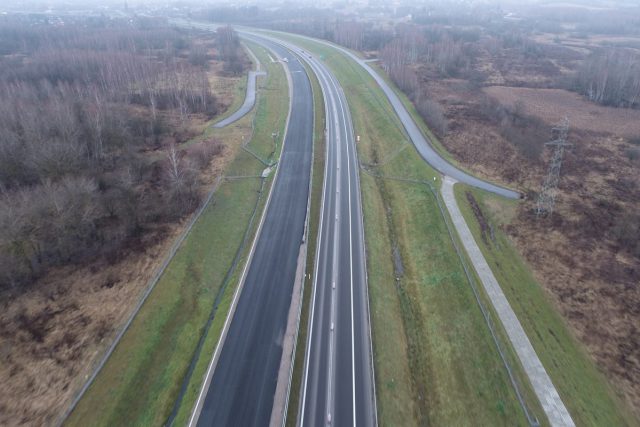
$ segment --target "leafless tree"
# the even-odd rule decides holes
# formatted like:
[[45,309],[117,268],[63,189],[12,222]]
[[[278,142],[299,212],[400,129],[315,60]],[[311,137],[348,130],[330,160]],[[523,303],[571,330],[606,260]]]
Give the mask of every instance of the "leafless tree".
[[631,51],[620,49],[608,49],[594,54],[585,60],[575,77],[574,82],[574,88],[591,100],[600,104],[634,108],[640,106],[640,55]]

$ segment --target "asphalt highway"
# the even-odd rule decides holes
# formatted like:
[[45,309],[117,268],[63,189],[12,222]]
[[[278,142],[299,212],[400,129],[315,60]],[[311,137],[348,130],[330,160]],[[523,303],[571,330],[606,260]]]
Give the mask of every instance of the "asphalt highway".
[[190,425],[207,426],[267,426],[270,420],[282,351],[282,342],[292,295],[298,255],[303,236],[306,216],[312,155],[312,142],[314,113],[311,85],[303,67],[297,59],[280,46],[261,40],[259,42],[282,57],[288,57],[288,62],[282,64],[290,70],[292,89],[292,105],[283,149],[271,195],[234,313],[217,361],[211,365],[212,376],[208,378],[199,396]]
[[308,78],[296,55],[305,60],[319,79],[325,102],[326,124],[326,158],[318,244],[313,283],[313,301],[305,360],[301,407],[298,421],[300,425],[373,426],[377,424],[365,258],[364,233],[356,145],[346,97],[335,78],[322,62],[295,45],[242,30],[242,36],[265,46],[282,58],[286,57],[293,85],[293,103],[286,141],[271,199],[239,299],[217,362],[214,355],[211,379],[206,381],[190,424],[201,426],[265,426],[269,424],[282,349],[281,341],[284,334],[293,285],[296,258],[302,237],[308,193],[313,125],[313,98]]
[[355,61],[368,72],[384,92],[402,123],[410,139],[423,159],[435,169],[444,175],[452,178],[458,181],[511,199],[517,199],[521,197],[519,192],[499,186],[471,175],[451,164],[438,153],[433,147],[431,143],[419,128],[396,93],[378,73],[365,61],[360,58],[350,51],[338,45],[321,40],[304,36],[295,35],[312,41],[330,46],[340,51]]
[[347,426],[373,426],[377,424],[365,256],[364,233],[356,142],[346,97],[337,80],[324,64],[314,56],[291,43],[276,41],[302,56],[318,78],[324,97],[325,107],[327,147],[318,244],[313,282],[312,309],[305,360],[301,404],[298,422],[300,426],[320,426],[324,425]]
[[308,53],[301,51],[317,76],[323,89],[327,122],[327,148],[325,177],[314,282],[312,309],[303,380],[300,425],[370,426],[377,425],[365,256],[364,233],[356,143],[346,97],[337,80],[324,64]]
[[364,232],[356,142],[346,97],[337,80],[324,64],[313,55],[290,43],[262,36],[298,54],[307,62],[318,79],[324,96],[326,124],[326,157],[318,243],[314,270],[311,315],[305,359],[300,412],[298,422],[300,426],[320,426],[324,425],[347,426],[373,426],[377,424],[368,297],[367,290]]

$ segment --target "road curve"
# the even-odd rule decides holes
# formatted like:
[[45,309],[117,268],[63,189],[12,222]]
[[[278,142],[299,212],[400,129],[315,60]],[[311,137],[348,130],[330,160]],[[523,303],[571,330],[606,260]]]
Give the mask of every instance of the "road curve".
[[213,126],[216,128],[222,128],[231,124],[245,116],[254,106],[256,99],[256,85],[257,77],[266,75],[266,72],[256,71],[249,71],[248,76],[246,93],[244,102],[239,109],[226,118],[220,121]]
[[[292,295],[298,255],[303,236],[306,217],[312,156],[313,130],[313,102],[310,81],[301,63],[292,57],[285,65],[289,69],[292,101],[287,131],[277,174],[246,274],[224,341],[220,343],[209,369],[189,425],[208,426],[267,426],[270,420],[282,351],[282,339],[285,331]],[[282,47],[260,39],[261,44],[281,56],[289,56]]]
[[502,323],[524,369],[551,425],[559,427],[570,427],[575,426],[574,422],[531,344],[519,321],[511,308],[491,270],[478,247],[456,203],[453,191],[453,184],[458,181],[513,199],[520,198],[519,193],[478,179],[456,168],[441,157],[427,141],[398,97],[385,81],[368,64],[346,49],[321,40],[311,39],[339,50],[354,60],[366,70],[382,88],[402,122],[406,130],[422,157],[436,169],[445,175],[442,191],[444,201],[456,228],[496,312]]
[[307,39],[311,41],[329,46],[343,53],[356,62],[368,72],[384,92],[402,123],[408,135],[419,153],[427,163],[444,175],[452,178],[457,181],[512,199],[519,199],[522,195],[516,191],[499,186],[473,176],[456,167],[443,158],[435,149],[416,124],[404,105],[396,93],[378,73],[366,62],[348,50],[340,46],[325,41],[295,34],[295,36]]

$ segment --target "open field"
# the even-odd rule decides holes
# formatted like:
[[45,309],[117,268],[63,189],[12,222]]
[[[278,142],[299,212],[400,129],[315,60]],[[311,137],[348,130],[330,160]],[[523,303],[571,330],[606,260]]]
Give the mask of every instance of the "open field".
[[[361,178],[365,219],[368,270],[379,422],[383,425],[419,425],[427,421],[434,425],[525,425],[526,421],[477,305],[455,252],[434,198],[427,186],[380,178],[363,171]],[[358,148],[361,161],[370,166],[373,174],[415,179],[438,183],[435,172],[426,165],[405,138],[389,104],[364,71],[332,49],[297,39],[296,43],[323,56],[340,81],[348,97],[356,131],[361,137]]]
[[[237,269],[228,284],[232,285],[222,289],[224,279],[238,249],[246,256],[247,247],[241,246],[251,216],[257,202],[262,206],[265,198],[260,196],[260,179],[244,178],[224,182],[165,272],[154,290],[109,360],[68,421],[68,425],[96,424],[97,419],[105,425],[142,424],[162,424],[169,415],[196,346],[215,301],[219,298],[218,310],[203,349],[205,367],[209,360],[209,352],[215,345],[237,281]],[[277,129],[282,133],[289,99],[282,96],[270,96],[270,92],[281,94],[286,92],[286,79],[278,64],[271,66],[257,109],[269,113],[256,116],[255,127],[256,135],[268,135],[251,142],[252,147],[272,146],[271,130]],[[259,176],[265,167],[248,153],[240,148],[240,133],[234,133],[233,128],[248,128],[254,117],[251,113],[234,125],[219,131],[226,134],[234,159],[226,168],[226,175]],[[183,401],[186,409],[178,414],[183,421],[189,414],[194,393],[198,384],[190,385]],[[202,379],[202,364],[198,364],[192,377]],[[271,177],[263,188],[263,195],[270,186]],[[212,136],[218,131],[210,130]]]
[[557,122],[563,117],[567,117],[572,128],[595,133],[609,133],[629,138],[640,137],[640,110],[624,109],[603,106],[592,103],[576,93],[560,89],[543,89],[519,87],[493,86],[484,89],[485,93],[495,98],[504,105],[514,106],[516,102],[524,103],[524,111],[528,114],[538,117],[550,123]]
[[[528,197],[515,211],[513,220],[504,229],[515,249],[527,263],[550,303],[562,317],[570,331],[606,378],[627,403],[627,407],[640,420],[639,351],[637,324],[640,295],[637,252],[624,235],[634,236],[632,228],[624,228],[632,222],[640,199],[640,178],[637,146],[632,143],[640,131],[640,111],[599,106],[576,94],[560,89],[496,86],[478,89],[462,78],[433,78],[426,85],[431,98],[444,108],[450,131],[440,140],[462,165],[478,174],[508,185],[515,185]],[[551,138],[551,127],[565,116],[570,118],[569,142],[575,145],[565,153],[554,213],[551,218],[537,220],[532,212],[549,164],[551,150],[542,145]],[[504,135],[501,122],[490,117],[499,108],[514,107],[517,101],[525,119],[531,122],[519,133]],[[529,153],[523,149],[522,139],[539,148]],[[488,106],[487,97],[498,100],[494,106]]]
[[537,282],[529,268],[518,254],[509,238],[503,231],[517,216],[518,202],[508,201],[488,193],[457,183],[455,190],[457,202],[477,242],[526,332],[561,396],[571,396],[565,402],[576,424],[580,426],[639,425],[607,382],[602,372],[598,371],[581,345],[576,340],[544,291]]

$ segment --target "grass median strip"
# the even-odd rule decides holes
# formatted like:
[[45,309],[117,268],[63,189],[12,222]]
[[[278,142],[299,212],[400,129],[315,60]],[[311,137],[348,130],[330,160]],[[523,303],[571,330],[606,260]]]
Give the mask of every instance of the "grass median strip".
[[407,139],[396,116],[384,95],[362,68],[333,49],[301,38],[291,37],[300,46],[321,56],[332,69],[347,94],[356,132],[361,137],[358,146],[360,160],[371,173],[361,173],[367,251],[368,273],[379,422],[384,425],[526,425],[526,421],[459,261],[434,197],[428,187],[382,178],[377,175],[428,181],[438,186],[438,175],[419,156]]
[[581,346],[572,335],[526,264],[513,247],[502,229],[516,213],[518,202],[505,200],[489,193],[457,183],[454,189],[459,207],[478,244],[515,313],[520,320],[531,342],[577,425],[582,426],[635,426],[639,425],[609,385],[603,375],[598,371]]
[[[158,283],[100,373],[67,421],[66,425],[159,425],[164,423],[169,415],[208,317],[221,288],[223,280],[242,242],[256,203],[261,202],[257,212],[261,212],[266,197],[259,198],[261,179],[248,178],[224,181],[161,277]],[[267,67],[268,72],[255,114],[254,137],[250,143],[252,148],[276,155],[271,134],[275,130],[283,134],[288,106],[287,85],[283,70],[279,64],[270,64],[263,49],[254,47],[256,53]],[[250,114],[227,128],[218,130],[208,129],[206,134],[224,140],[234,159],[227,167],[227,175],[260,176],[265,166],[241,149],[241,137],[254,121],[254,114]],[[184,424],[195,398],[193,392],[203,377],[202,364],[206,365],[215,346],[238,279],[237,270],[220,300],[218,311],[204,345],[201,359],[193,372],[194,384],[190,384],[184,399],[183,410],[178,413],[175,425]],[[273,178],[269,177],[264,192],[268,191]],[[240,264],[247,258],[245,248]]]

